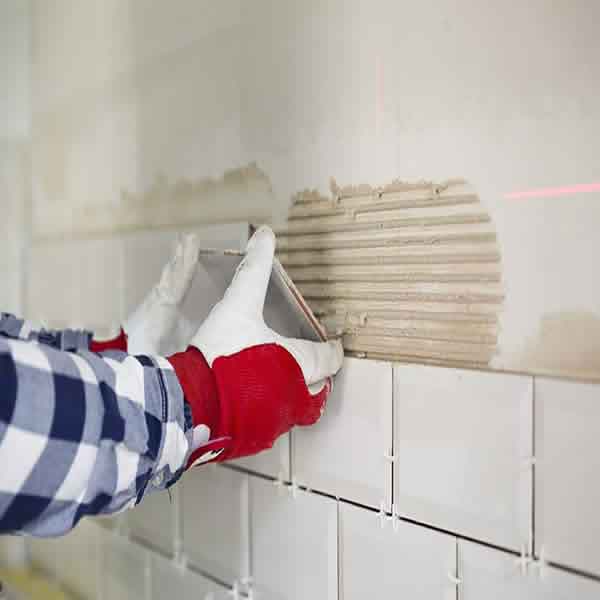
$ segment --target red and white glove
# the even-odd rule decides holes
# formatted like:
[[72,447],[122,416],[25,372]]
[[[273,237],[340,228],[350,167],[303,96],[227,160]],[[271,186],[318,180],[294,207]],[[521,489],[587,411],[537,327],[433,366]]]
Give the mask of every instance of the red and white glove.
[[280,336],[265,324],[263,310],[274,258],[275,236],[269,227],[261,227],[248,243],[245,256],[223,298],[213,309],[193,338],[187,351],[169,357],[192,411],[194,430],[194,449],[187,467],[213,460],[223,461],[257,453],[271,447],[277,438],[296,425],[307,426],[315,423],[322,414],[332,383],[331,377],[341,368],[344,350],[338,341],[319,343]]
[[194,332],[194,328],[181,314],[179,309],[189,289],[196,270],[200,243],[198,236],[187,233],[179,238],[169,262],[165,265],[159,281],[150,291],[144,300],[124,323],[118,336],[110,340],[102,341],[91,340],[90,348],[94,353],[109,350],[119,350],[133,354],[169,354],[186,347]]

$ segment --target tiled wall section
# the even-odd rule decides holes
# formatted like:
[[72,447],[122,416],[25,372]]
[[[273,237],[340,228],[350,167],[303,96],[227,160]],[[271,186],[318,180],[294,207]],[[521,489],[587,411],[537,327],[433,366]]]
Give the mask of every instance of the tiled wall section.
[[[312,429],[296,429],[264,454],[225,467],[203,466],[188,474],[170,495],[155,496],[115,520],[84,523],[62,540],[29,542],[31,560],[82,599],[224,598],[233,591],[260,600],[347,600],[392,597],[454,600],[477,598],[589,599],[600,597],[600,483],[600,384],[578,383],[538,377],[369,361],[351,358],[339,375],[324,418]],[[102,318],[130,309],[156,278],[168,253],[172,234],[160,234],[157,238],[133,237],[121,243],[120,273],[128,271],[126,291]],[[91,244],[84,253],[64,252],[57,264],[80,257],[101,262],[114,254],[114,249]],[[202,232],[206,240],[226,239],[226,245],[241,245],[248,229],[244,227]],[[34,253],[34,269],[47,269],[42,252]],[[57,298],[57,309],[64,313],[67,293]],[[106,266],[98,272],[109,282],[111,269]],[[146,269],[131,269],[133,263],[146,264]]]
[[[310,432],[293,432],[291,477],[280,479],[236,466],[204,466],[187,475],[174,494],[151,498],[119,518],[117,528],[98,527],[94,522],[84,523],[62,541],[30,541],[32,561],[83,598],[168,598],[220,598],[235,589],[254,598],[268,600],[324,599],[358,600],[370,593],[379,599],[391,595],[430,599],[512,598],[519,599],[584,600],[600,597],[599,493],[597,479],[600,451],[600,385],[411,365],[391,365],[348,359],[322,430],[315,428],[306,447],[298,441]],[[394,486],[388,485],[389,475],[384,469],[375,470],[368,457],[376,450],[381,456],[386,446],[376,432],[385,419],[394,424],[393,445],[383,463],[394,469]],[[385,513],[366,503],[361,478],[384,493]],[[308,489],[313,473],[318,473],[318,488]],[[355,470],[350,469],[348,457],[354,457]],[[302,475],[294,468],[301,463],[305,468]],[[323,433],[329,429],[335,444]]]

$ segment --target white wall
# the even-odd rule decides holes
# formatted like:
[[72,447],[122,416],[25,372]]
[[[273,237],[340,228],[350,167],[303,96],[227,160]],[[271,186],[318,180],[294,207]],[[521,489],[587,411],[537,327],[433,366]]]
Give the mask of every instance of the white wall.
[[242,44],[239,0],[158,2],[147,0],[112,0],[100,3],[60,0],[51,4],[42,1],[34,2],[33,21],[33,169],[34,233],[39,237],[63,232],[108,231],[192,220],[222,220],[222,214],[209,213],[215,193],[222,192],[221,205],[232,204],[236,212],[256,216],[252,208],[246,210],[241,182],[256,183],[262,191],[262,177],[254,171],[232,175],[224,182],[206,183],[206,178],[221,178],[226,170],[242,166],[240,154],[240,76]]
[[29,176],[29,151],[28,146],[30,125],[29,81],[30,67],[29,2],[20,0],[5,0],[0,5],[0,87],[2,91],[0,97],[0,311],[19,311],[21,307],[20,263],[23,244],[23,229],[27,211]]
[[[33,170],[34,232],[36,237],[193,222],[282,217],[293,193],[308,186],[326,190],[331,175],[341,183],[384,183],[394,178],[443,180],[448,177],[465,177],[475,186],[494,219],[501,246],[506,299],[494,367],[600,377],[600,285],[592,258],[600,253],[596,232],[600,219],[599,192],[518,200],[506,198],[511,191],[599,182],[596,158],[600,128],[597,68],[600,46],[595,30],[600,5],[582,0],[554,3],[541,0],[489,4],[465,0],[417,2],[340,0],[293,2],[227,0],[220,2],[182,0],[168,4],[139,0],[87,3],[63,0],[33,3]],[[255,161],[260,169],[232,173],[223,181],[223,172]]]

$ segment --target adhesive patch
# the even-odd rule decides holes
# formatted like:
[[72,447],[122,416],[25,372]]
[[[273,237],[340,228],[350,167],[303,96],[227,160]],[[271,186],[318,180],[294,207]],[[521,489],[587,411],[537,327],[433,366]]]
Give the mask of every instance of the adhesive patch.
[[347,353],[367,357],[457,366],[481,367],[487,365],[496,351],[499,313],[504,299],[500,254],[493,222],[474,190],[463,180],[453,180],[440,184],[428,182],[406,183],[399,181],[380,187],[366,186],[340,187],[332,180],[330,198],[308,190],[295,195],[286,226],[277,231],[279,259],[331,336],[342,336]]

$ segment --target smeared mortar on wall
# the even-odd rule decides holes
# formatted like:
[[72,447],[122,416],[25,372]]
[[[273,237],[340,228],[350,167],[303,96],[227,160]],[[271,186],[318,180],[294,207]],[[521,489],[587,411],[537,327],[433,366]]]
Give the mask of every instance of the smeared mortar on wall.
[[426,363],[476,367],[486,366],[496,351],[498,332],[498,317],[504,299],[500,253],[492,220],[476,193],[465,181],[456,179],[440,184],[429,182],[407,183],[398,180],[378,188],[367,185],[341,187],[332,179],[330,198],[311,190],[303,191],[294,197],[286,226],[278,230],[278,256],[331,335],[342,335],[346,352],[361,356]]
[[98,234],[117,233],[153,228],[189,227],[207,223],[220,223],[240,221],[270,222],[275,201],[269,177],[255,163],[229,170],[220,178],[205,177],[192,180],[186,179],[170,181],[165,177],[158,177],[153,185],[143,193],[137,194],[122,189],[119,202],[111,205],[72,207],[72,219],[62,223],[62,229],[37,238],[41,240],[67,234],[74,238]]
[[600,380],[600,319],[594,314],[584,311],[579,311],[550,313],[543,316],[536,336],[527,342],[524,350],[516,361],[519,369],[540,374]]

